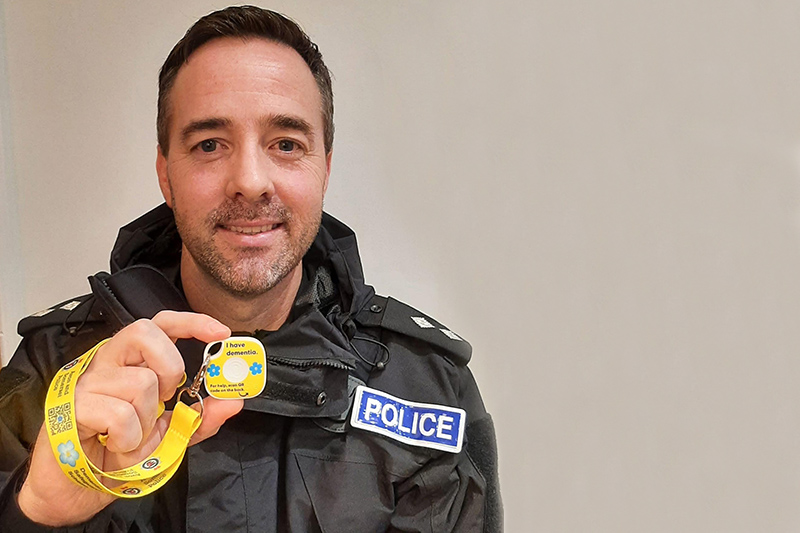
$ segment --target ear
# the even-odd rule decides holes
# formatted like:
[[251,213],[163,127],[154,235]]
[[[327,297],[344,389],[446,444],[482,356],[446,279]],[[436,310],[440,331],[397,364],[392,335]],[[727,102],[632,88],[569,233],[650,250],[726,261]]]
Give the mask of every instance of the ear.
[[158,177],[159,185],[163,198],[169,207],[172,208],[173,206],[171,190],[169,184],[167,169],[167,161],[159,145],[157,149],[156,169]]
[[332,154],[333,154],[332,150],[326,154],[326,172],[325,179],[323,187],[323,195],[326,193],[329,181],[330,174],[331,170]]

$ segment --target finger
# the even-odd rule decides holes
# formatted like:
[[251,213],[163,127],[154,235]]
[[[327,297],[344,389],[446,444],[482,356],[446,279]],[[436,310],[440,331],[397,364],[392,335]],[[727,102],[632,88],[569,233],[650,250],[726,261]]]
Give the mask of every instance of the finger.
[[[190,440],[189,444],[190,446],[208,438],[216,434],[221,426],[230,418],[240,412],[245,402],[241,399],[223,400],[208,397],[204,399],[203,416],[201,424]],[[199,411],[199,401],[191,406]]]
[[224,339],[230,336],[230,329],[211,317],[202,314],[186,312],[162,311],[151,320],[144,319],[138,320],[122,330],[108,343],[101,348],[96,356],[99,360],[115,361],[118,366],[128,366],[144,364],[155,371],[159,378],[159,395],[162,400],[169,400],[184,375],[184,362],[173,342],[178,338],[196,338],[207,343]]
[[151,369],[158,376],[160,398],[166,400],[171,397],[183,377],[184,371],[184,360],[168,335],[151,320],[141,319],[125,327],[99,349],[86,374],[100,367],[109,368],[130,367],[140,365]]
[[144,438],[140,444],[135,450],[124,453],[107,453],[104,457],[103,470],[108,472],[128,467],[141,462],[145,458],[149,457],[158,447],[162,442],[170,425],[171,419],[173,412],[168,410],[164,415],[157,420],[154,427],[147,438]]
[[136,410],[131,403],[114,397],[100,394],[86,394],[76,397],[75,409],[78,426],[79,436],[82,440],[92,437],[98,433],[108,434],[106,445],[108,451],[116,453],[122,453],[131,451],[137,448],[142,441],[142,429]]
[[[77,398],[92,394],[113,397],[131,404],[135,409],[142,435],[142,440],[146,439],[152,429],[159,414],[159,382],[158,377],[153,370],[145,367],[124,367],[120,368],[101,368],[94,371],[85,373],[77,382],[75,392]],[[76,414],[79,424],[82,423],[83,410],[76,407]]]
[[181,312],[165,310],[160,312],[153,317],[152,321],[169,336],[172,341],[181,338],[195,338],[204,342],[211,342],[225,339],[231,335],[230,329],[219,321],[205,314],[189,312]]

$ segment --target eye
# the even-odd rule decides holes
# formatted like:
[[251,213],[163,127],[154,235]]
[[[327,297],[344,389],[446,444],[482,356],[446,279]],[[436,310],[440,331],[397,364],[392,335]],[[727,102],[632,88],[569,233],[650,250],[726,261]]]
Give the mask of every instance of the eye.
[[216,140],[212,139],[207,139],[199,143],[199,147],[203,152],[208,153],[214,152],[217,148],[218,144]]
[[291,140],[285,139],[278,142],[277,146],[280,151],[289,153],[299,148],[298,143]]

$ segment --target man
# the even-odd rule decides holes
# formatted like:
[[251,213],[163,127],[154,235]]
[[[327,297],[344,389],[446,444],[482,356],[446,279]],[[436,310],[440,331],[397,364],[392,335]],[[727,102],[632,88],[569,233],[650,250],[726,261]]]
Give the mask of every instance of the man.
[[[470,347],[438,322],[393,299],[378,296],[364,282],[353,232],[321,210],[332,163],[333,107],[330,76],[317,49],[299,27],[279,14],[253,7],[235,7],[202,17],[170,53],[160,73],[159,88],[157,174],[166,203],[121,229],[111,257],[112,271],[91,277],[92,293],[20,322],[23,342],[7,368],[0,372],[0,463],[7,476],[0,498],[0,530],[37,531],[65,525],[88,531],[453,531],[494,531],[502,528],[493,429],[467,365]],[[203,344],[226,339],[233,332],[262,339],[268,350],[269,378],[265,393],[246,401],[205,398],[202,421],[175,476],[154,494],[125,500],[77,485],[61,471],[42,423],[45,392],[58,369],[106,339],[75,386],[75,418],[82,452],[106,472],[146,460],[163,438],[171,415],[159,416],[159,402],[172,399],[186,372],[190,380],[200,368]],[[424,435],[457,439],[459,445],[431,445]],[[377,425],[359,424],[371,412]],[[453,408],[465,410],[465,421],[457,416]],[[364,411],[358,406],[370,394]]]

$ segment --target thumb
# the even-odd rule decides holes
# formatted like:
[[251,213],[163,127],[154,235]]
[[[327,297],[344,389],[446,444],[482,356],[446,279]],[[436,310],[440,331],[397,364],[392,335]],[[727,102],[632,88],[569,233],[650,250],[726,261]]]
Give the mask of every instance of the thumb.
[[[189,445],[194,445],[216,434],[221,426],[231,417],[240,412],[245,402],[241,399],[234,399],[222,400],[210,397],[204,398],[203,418],[201,424],[190,440]],[[199,401],[191,406],[199,411]]]

